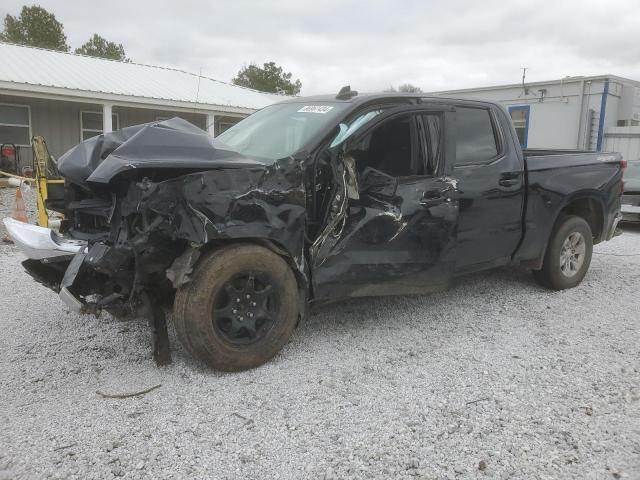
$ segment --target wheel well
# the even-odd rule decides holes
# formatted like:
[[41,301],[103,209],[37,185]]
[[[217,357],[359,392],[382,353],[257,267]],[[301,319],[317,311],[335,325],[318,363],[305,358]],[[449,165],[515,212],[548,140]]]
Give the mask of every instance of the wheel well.
[[265,239],[255,238],[229,238],[225,239],[214,239],[200,248],[202,253],[210,251],[231,244],[253,244],[262,246],[272,251],[284,259],[293,272],[297,282],[300,294],[300,306],[303,317],[306,316],[306,311],[307,301],[310,296],[310,289],[309,280],[305,274],[301,272],[296,262],[285,248],[273,241]]
[[593,198],[586,197],[573,200],[562,209],[560,214],[573,215],[583,218],[589,225],[593,235],[594,243],[599,243],[603,229],[603,210],[600,202]]

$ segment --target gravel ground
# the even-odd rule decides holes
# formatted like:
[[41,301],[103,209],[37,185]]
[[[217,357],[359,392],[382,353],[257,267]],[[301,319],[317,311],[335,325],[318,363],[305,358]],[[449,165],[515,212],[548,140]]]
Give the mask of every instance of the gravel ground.
[[[351,300],[318,309],[296,332],[288,347],[269,364],[247,373],[223,374],[209,371],[186,355],[172,336],[174,364],[157,369],[150,359],[150,334],[144,322],[118,322],[106,314],[97,319],[69,313],[55,294],[31,281],[18,264],[22,258],[14,246],[0,245],[0,478],[311,478],[454,478],[575,479],[640,478],[640,348],[638,288],[640,284],[640,228],[597,247],[591,269],[582,286],[566,292],[549,292],[538,287],[524,269],[503,269],[461,278],[447,293],[425,296]],[[141,397],[106,400],[95,392],[134,392],[159,384],[159,388]],[[0,216],[12,207],[13,189],[1,190]]]

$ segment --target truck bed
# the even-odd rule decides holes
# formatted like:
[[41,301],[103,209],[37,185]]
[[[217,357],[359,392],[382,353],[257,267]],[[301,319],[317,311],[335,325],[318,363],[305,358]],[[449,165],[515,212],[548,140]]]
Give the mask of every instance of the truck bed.
[[594,222],[597,226],[594,230],[594,244],[606,240],[613,228],[617,213],[620,209],[622,171],[620,165],[621,155],[617,153],[603,152],[591,152],[572,150],[557,150],[525,149],[523,153],[527,178],[527,200],[525,208],[523,241],[515,255],[515,259],[541,259],[553,226],[551,219],[557,218],[558,212],[572,203],[575,211],[595,212]]
[[601,152],[574,150],[529,149],[524,149],[523,154],[525,161],[526,169],[528,172],[552,169],[585,166],[595,167],[597,165],[604,164],[619,165],[621,158],[620,154],[608,152]]

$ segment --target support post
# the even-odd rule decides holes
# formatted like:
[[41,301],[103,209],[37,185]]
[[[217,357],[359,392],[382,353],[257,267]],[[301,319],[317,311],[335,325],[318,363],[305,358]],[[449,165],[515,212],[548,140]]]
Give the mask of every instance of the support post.
[[215,137],[215,114],[213,113],[210,113],[206,114],[206,131],[212,136],[210,137]]
[[609,79],[606,79],[604,83],[603,93],[601,99],[600,113],[598,125],[598,130],[596,150],[598,151],[602,151],[603,142],[605,125],[605,117],[606,113],[607,99],[609,92]]
[[108,103],[103,103],[103,133],[108,133],[113,131],[112,118],[112,104]]

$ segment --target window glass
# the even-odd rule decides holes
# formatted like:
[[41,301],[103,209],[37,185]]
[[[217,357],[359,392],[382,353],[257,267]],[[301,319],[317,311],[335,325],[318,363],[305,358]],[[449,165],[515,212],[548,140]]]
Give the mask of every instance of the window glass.
[[102,130],[103,126],[102,117],[102,113],[94,112],[82,112],[82,125],[84,130]]
[[330,147],[336,146],[343,142],[350,137],[365,124],[369,122],[384,110],[380,109],[378,110],[370,111],[359,116],[353,120],[350,124],[344,123],[340,123],[339,128],[339,132],[330,145]]
[[[83,141],[101,134],[103,133],[103,116],[102,112],[83,112],[81,114],[81,137]],[[119,119],[117,114],[112,114],[112,130],[119,130]]]
[[92,130],[83,130],[82,133],[82,139],[83,141],[88,139],[99,135],[103,133],[100,130],[100,132]]
[[0,144],[7,143],[11,143],[17,145],[30,145],[29,131],[29,127],[20,127],[14,126],[0,125]]
[[29,126],[29,114],[28,107],[24,106],[10,105],[0,105],[0,124],[11,125]]
[[30,145],[30,125],[29,110],[27,106],[13,105],[0,105],[0,144],[5,143],[11,143],[17,145]]
[[443,150],[443,142],[442,119],[441,115],[432,114],[422,115],[423,125],[425,129],[426,150],[425,155],[427,168],[426,172],[428,175],[432,175],[436,173],[442,160]]
[[456,138],[456,165],[464,165],[482,163],[494,158],[497,154],[497,148],[496,141],[489,111],[486,109],[479,108],[457,107],[456,112],[457,131]]
[[348,153],[355,159],[358,171],[362,173],[367,168],[372,168],[394,177],[411,176],[417,173],[412,151],[412,136],[411,119],[409,115],[389,119],[374,129],[350,148]]
[[307,146],[310,140],[325,129],[330,127],[349,105],[343,102],[294,102],[277,104],[266,107],[244,119],[218,136],[217,139],[235,151],[242,154],[270,159],[284,158],[293,154]]
[[529,114],[529,107],[510,107],[509,112],[520,144],[524,149],[527,145],[527,137]]
[[218,125],[218,134],[224,133],[226,131],[233,127],[237,122],[236,123],[228,122],[220,122]]

